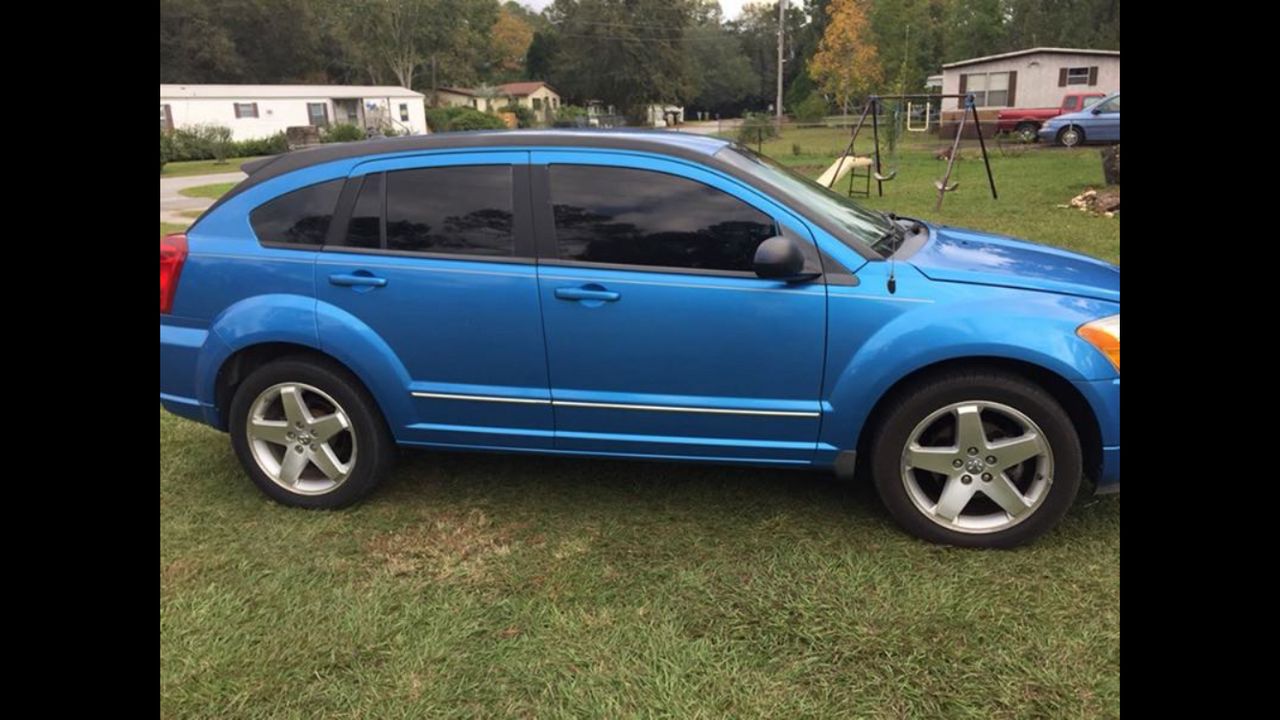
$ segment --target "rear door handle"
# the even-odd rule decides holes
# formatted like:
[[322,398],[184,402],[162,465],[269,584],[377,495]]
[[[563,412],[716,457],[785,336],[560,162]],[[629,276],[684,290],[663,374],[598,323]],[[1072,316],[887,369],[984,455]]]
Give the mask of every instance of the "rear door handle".
[[366,271],[357,271],[350,274],[333,274],[329,275],[329,279],[330,283],[337,286],[358,287],[384,287],[387,283],[386,278],[377,277]]
[[554,290],[556,298],[565,300],[614,302],[620,299],[620,293],[607,290],[598,285],[591,284],[586,286],[558,288]]

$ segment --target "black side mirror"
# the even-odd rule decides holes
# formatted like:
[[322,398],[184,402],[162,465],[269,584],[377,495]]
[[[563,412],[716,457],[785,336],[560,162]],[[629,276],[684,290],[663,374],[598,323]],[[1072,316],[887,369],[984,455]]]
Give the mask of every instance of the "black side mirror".
[[782,236],[774,236],[762,242],[758,247],[754,256],[754,269],[759,278],[772,279],[794,279],[802,274],[805,262],[802,250],[792,239]]
[[1098,115],[1102,112],[1100,108],[1096,106],[1095,106],[1091,109],[1091,113],[1094,115]]

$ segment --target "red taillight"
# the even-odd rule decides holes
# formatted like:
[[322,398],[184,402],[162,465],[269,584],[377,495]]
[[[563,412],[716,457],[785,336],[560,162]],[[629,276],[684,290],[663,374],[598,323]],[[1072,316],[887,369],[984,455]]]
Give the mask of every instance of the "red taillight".
[[171,310],[178,281],[181,270],[187,256],[188,248],[186,234],[175,234],[161,238],[160,243],[160,314],[167,314]]

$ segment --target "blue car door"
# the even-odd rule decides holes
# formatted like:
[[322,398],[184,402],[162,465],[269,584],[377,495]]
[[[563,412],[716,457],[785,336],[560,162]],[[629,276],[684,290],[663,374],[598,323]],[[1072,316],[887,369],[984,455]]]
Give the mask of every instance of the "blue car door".
[[375,160],[358,165],[347,181],[331,240],[316,262],[317,300],[355,318],[347,323],[325,322],[326,312],[320,312],[322,343],[341,343],[351,324],[367,329],[403,369],[410,416],[391,419],[393,433],[403,442],[472,447],[551,448],[553,431],[528,197],[528,153],[475,151]]
[[534,151],[531,174],[539,257],[539,277],[556,432],[555,447],[560,450],[640,456],[803,463],[812,461],[821,418],[820,400],[826,328],[826,291],[821,280],[792,283],[758,278],[751,270],[756,245],[781,232],[798,241],[809,258],[807,269],[820,270],[816,248],[806,226],[780,205],[723,175],[679,161],[624,153],[577,151]]
[[1120,142],[1120,96],[1116,95],[1087,110],[1091,114],[1090,118],[1086,123],[1086,139],[1090,141],[1107,142]]

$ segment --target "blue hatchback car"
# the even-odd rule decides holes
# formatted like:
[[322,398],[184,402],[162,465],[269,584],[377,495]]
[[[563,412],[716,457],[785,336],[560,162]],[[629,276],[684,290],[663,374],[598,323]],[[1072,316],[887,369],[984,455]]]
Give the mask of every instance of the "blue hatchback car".
[[865,467],[891,513],[906,529],[930,541],[970,546],[1013,546],[1042,534],[1063,518],[1086,477],[1100,493],[1119,489],[1119,268],[1099,260],[1018,240],[868,210],[736,145],[719,139],[667,132],[519,131],[386,139],[293,152],[247,166],[248,176],[185,233],[161,239],[160,398],[167,410],[229,432],[236,455],[260,490],[281,503],[310,508],[342,507],[368,494],[390,469],[395,446],[730,463],[787,468],[824,468],[846,477]]

